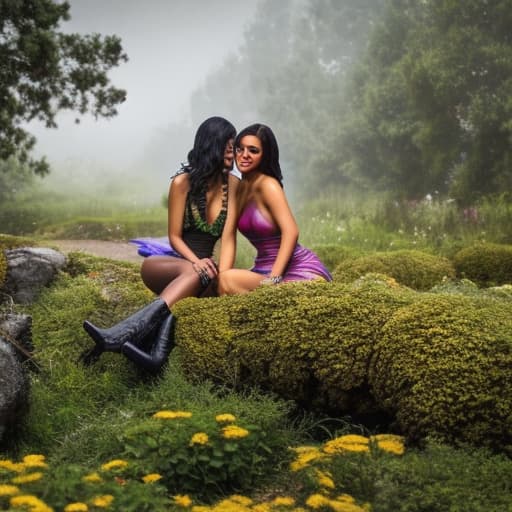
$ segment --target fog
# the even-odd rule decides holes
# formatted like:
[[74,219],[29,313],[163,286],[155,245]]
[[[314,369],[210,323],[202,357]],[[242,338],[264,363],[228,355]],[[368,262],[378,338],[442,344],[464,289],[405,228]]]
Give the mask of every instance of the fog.
[[[129,166],[142,157],[148,145],[167,125],[183,123],[185,129],[190,120],[189,107],[191,94],[202,82],[204,78],[237,51],[247,25],[256,10],[257,2],[248,0],[148,0],[143,3],[137,0],[71,0],[70,20],[60,26],[66,32],[114,34],[120,37],[129,61],[112,70],[109,75],[114,85],[127,90],[127,100],[118,107],[118,115],[111,119],[95,119],[91,116],[81,117],[79,125],[75,123],[76,114],[69,112],[57,115],[58,129],[48,129],[36,123],[29,125],[29,130],[37,137],[36,154],[46,155],[53,168],[88,168],[121,169]],[[177,147],[175,152],[185,157],[191,146],[191,139],[186,147]],[[222,112],[205,112],[203,116],[222,115]],[[170,169],[176,168],[179,162],[168,162]]]

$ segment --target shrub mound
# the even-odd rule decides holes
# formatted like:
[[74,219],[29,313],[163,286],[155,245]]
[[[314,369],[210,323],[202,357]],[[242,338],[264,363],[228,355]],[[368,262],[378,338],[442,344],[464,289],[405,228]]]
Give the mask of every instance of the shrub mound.
[[361,251],[355,248],[343,246],[344,245],[328,244],[318,244],[310,247],[315,252],[326,267],[331,271],[335,269],[338,264],[348,259],[352,259],[361,256]]
[[177,317],[176,334],[177,344],[183,349],[181,356],[185,373],[199,380],[209,379],[236,387],[256,385],[273,391],[285,398],[295,400],[304,405],[336,411],[354,410],[363,407],[371,399],[367,390],[367,369],[374,345],[380,330],[393,311],[415,299],[417,294],[384,276],[359,281],[351,285],[321,282],[291,283],[275,287],[262,287],[247,295],[212,299],[183,299],[173,309]]
[[481,286],[495,286],[505,284],[512,284],[512,245],[486,243],[482,243],[461,249],[453,256],[453,263],[458,276],[472,280]]
[[382,330],[369,371],[370,384],[377,401],[396,416],[401,429],[411,439],[418,439],[433,434],[451,443],[464,442],[512,451],[512,398],[510,391],[512,384],[512,306],[509,301],[466,297],[459,295],[428,295],[396,311]]
[[338,265],[333,273],[334,280],[342,282],[350,282],[370,272],[386,274],[394,278],[400,283],[411,288],[422,291],[428,290],[446,278],[455,278],[455,271],[451,262],[445,258],[414,250],[400,250],[391,252],[379,252],[369,255],[343,261]]

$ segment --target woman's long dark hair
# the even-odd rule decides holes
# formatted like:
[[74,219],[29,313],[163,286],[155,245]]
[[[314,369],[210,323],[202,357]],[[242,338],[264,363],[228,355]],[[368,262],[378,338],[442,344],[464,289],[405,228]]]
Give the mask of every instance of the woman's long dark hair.
[[245,136],[250,135],[255,136],[261,141],[263,154],[261,163],[259,169],[261,173],[274,177],[283,187],[283,179],[279,161],[279,149],[275,135],[269,127],[261,123],[257,123],[249,126],[237,134],[235,141],[235,148],[239,146],[241,139]]
[[191,198],[198,206],[202,214],[205,206],[207,188],[211,180],[223,172],[224,168],[224,156],[227,143],[236,136],[236,129],[230,122],[223,118],[215,116],[207,119],[199,126],[196,133],[193,147],[188,154],[188,162],[186,169],[189,174],[190,191],[189,192]]

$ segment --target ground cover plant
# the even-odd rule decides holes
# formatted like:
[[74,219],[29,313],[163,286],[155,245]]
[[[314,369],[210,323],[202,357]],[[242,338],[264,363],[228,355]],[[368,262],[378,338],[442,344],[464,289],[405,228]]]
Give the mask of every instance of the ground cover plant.
[[[129,362],[114,354],[105,354],[96,365],[87,369],[77,364],[78,354],[92,343],[79,327],[86,316],[101,324],[109,324],[147,301],[150,296],[140,282],[136,265],[76,253],[69,256],[69,263],[53,285],[45,290],[34,305],[22,308],[33,316],[36,371],[31,372],[32,388],[30,410],[18,435],[3,446],[0,462],[0,510],[191,510],[198,512],[209,510],[383,510],[486,510],[507,511],[512,504],[510,476],[512,461],[502,452],[462,445],[454,447],[430,437],[420,445],[407,444],[403,437],[392,432],[387,423],[367,425],[346,416],[336,418],[302,410],[294,401],[250,387],[239,391],[207,380],[190,381],[190,372],[183,371],[184,349],[177,347],[163,375],[155,381],[138,372]],[[476,286],[456,287],[461,295],[482,293]],[[449,282],[438,284],[438,295],[451,294]],[[490,289],[484,293],[508,296],[506,291],[494,292]],[[378,278],[395,287],[386,275]]]
[[[77,364],[78,355],[92,343],[80,328],[84,317],[105,326],[145,303],[151,297],[140,281],[137,266],[76,253],[70,255],[67,267],[32,307],[19,308],[32,315],[36,371],[31,370],[31,402],[29,412],[16,436],[3,445],[0,460],[0,510],[188,510],[300,510],[507,511],[512,507],[510,481],[512,466],[505,447],[493,443],[493,450],[459,442],[450,445],[436,436],[422,437],[419,445],[405,440],[385,415],[365,424],[361,416],[309,412],[293,399],[260,389],[257,385],[241,388],[231,386],[240,376],[220,382],[214,378],[192,380],[186,364],[192,354],[177,346],[162,377],[153,381],[117,355],[105,354],[95,366],[87,369]],[[414,251],[451,261],[456,268],[468,247],[486,247],[469,255],[484,254],[487,261],[493,248],[503,255],[503,268],[494,270],[506,276],[509,206],[504,198],[479,203],[476,213],[460,211],[451,203],[428,199],[412,204],[377,201],[373,198],[340,200],[329,196],[296,209],[303,243],[315,248],[331,269],[377,252]],[[9,236],[7,245],[45,244],[45,237],[67,236],[126,240],[126,236],[162,235],[165,229],[165,209],[131,209],[129,214],[111,203],[112,211],[85,210],[85,196],[65,218],[54,212],[51,231],[39,226],[25,229],[35,237],[22,240]],[[437,276],[428,296],[461,296],[463,310],[466,299],[512,301],[510,286],[494,279],[475,284],[464,269],[464,274]],[[375,298],[386,290],[403,289],[405,294],[428,293],[409,290],[391,277],[376,273],[339,286],[362,287],[361,295],[373,281]],[[321,393],[344,404],[356,403],[335,380]],[[249,267],[253,249],[241,239],[237,265]],[[390,396],[384,381],[378,385],[390,406],[413,398],[406,393]],[[323,366],[319,358],[318,374],[328,376],[333,353],[326,352]],[[324,330],[330,328],[328,319],[317,306],[313,315]],[[389,353],[389,371],[398,376],[404,367]],[[42,201],[39,207],[40,219],[58,203]],[[234,310],[250,316],[252,309],[241,300]],[[224,427],[234,426],[232,439],[223,437]],[[387,451],[378,446],[377,439],[392,441]],[[423,305],[402,312],[412,318]],[[418,411],[404,420],[414,426]],[[350,303],[335,306],[351,311]],[[259,332],[271,339],[272,330]],[[498,430],[489,438],[501,439]],[[359,333],[347,325],[345,332]],[[453,431],[457,442],[465,439]],[[396,328],[390,324],[387,336]],[[282,378],[288,373],[283,365]]]

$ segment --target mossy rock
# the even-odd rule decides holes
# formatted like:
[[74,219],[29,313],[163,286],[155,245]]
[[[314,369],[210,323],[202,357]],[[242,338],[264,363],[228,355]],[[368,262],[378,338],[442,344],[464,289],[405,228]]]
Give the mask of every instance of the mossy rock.
[[317,255],[325,266],[331,271],[332,271],[336,268],[338,264],[349,259],[354,259],[362,255],[359,249],[333,244],[319,244],[311,246],[311,248]]
[[412,440],[431,435],[450,443],[467,443],[512,451],[512,317],[512,304],[507,301],[459,296],[424,294],[421,299],[396,311],[382,329],[369,370],[369,378],[372,391],[378,402],[394,414],[401,429]]
[[182,364],[187,375],[197,380],[210,379],[233,387],[256,386],[271,390],[284,398],[294,400],[305,406],[340,412],[373,403],[367,391],[367,369],[375,341],[382,327],[393,311],[415,299],[417,294],[396,284],[377,280],[353,285],[320,282],[290,283],[276,287],[261,287],[247,295],[209,299],[184,299],[172,308],[177,317],[176,340],[181,349]]
[[379,252],[354,259],[350,259],[342,262],[338,265],[333,273],[333,280],[344,282],[350,282],[370,272],[374,272],[389,275],[405,286],[421,291],[428,290],[445,278],[449,279],[455,277],[455,271],[451,262],[446,258],[414,250],[400,250],[391,252]]
[[33,246],[39,245],[34,241],[28,238],[15,236],[6,234],[0,234],[0,289],[2,288],[5,281],[7,270],[7,261],[5,251],[13,249],[20,247]]
[[484,287],[493,286],[497,286],[505,284],[512,284],[512,245],[483,243],[460,249],[453,258],[453,263],[458,276],[469,279]]

